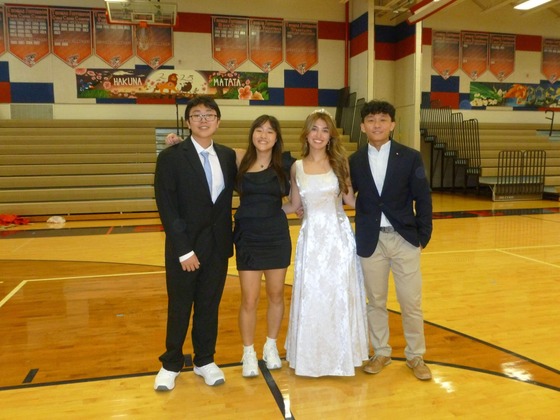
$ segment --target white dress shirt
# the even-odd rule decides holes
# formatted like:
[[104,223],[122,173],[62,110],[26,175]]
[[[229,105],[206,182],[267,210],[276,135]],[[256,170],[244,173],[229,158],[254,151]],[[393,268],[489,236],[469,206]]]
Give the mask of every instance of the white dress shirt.
[[[373,178],[379,195],[381,195],[386,175],[390,150],[391,142],[389,141],[381,146],[380,150],[378,150],[370,144],[368,146],[368,158]],[[391,227],[392,225],[382,212],[381,219],[381,227]]]
[[196,149],[200,159],[203,166],[204,164],[204,159],[201,153],[203,150],[207,150],[212,172],[212,189],[211,193],[212,201],[214,202],[225,187],[224,179],[219,160],[213,146],[213,143],[206,149],[203,149],[193,137],[193,143]]

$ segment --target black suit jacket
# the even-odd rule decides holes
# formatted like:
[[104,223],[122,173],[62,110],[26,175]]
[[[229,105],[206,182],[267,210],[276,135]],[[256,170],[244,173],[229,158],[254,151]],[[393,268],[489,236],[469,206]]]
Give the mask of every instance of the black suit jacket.
[[193,144],[193,140],[189,137],[184,141],[161,151],[157,159],[154,184],[156,201],[161,220],[166,234],[166,261],[179,264],[179,257],[193,251],[202,262],[210,253],[227,259],[233,255],[232,228],[232,196],[237,170],[235,152],[228,147],[214,143],[214,148],[217,154],[224,177],[225,188],[213,204],[200,158]]
[[381,219],[381,213],[383,212],[397,232],[406,240],[416,246],[426,247],[431,237],[432,229],[432,207],[431,194],[420,152],[391,140],[391,144],[386,175],[382,192],[378,192],[372,175],[368,157],[368,146],[362,147],[351,156],[349,160],[352,184],[357,195],[355,221],[357,252],[361,257],[368,257],[372,255],[378,243]]

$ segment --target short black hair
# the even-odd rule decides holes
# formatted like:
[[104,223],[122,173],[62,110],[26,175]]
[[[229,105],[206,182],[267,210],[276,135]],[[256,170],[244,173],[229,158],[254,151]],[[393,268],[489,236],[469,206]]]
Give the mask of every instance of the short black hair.
[[218,105],[212,96],[208,95],[197,95],[189,101],[185,110],[185,120],[189,119],[190,112],[192,108],[199,105],[203,105],[215,111],[218,119],[221,119],[221,113]]
[[390,103],[386,101],[376,100],[372,100],[366,103],[365,103],[360,112],[361,118],[362,123],[368,115],[373,114],[389,114],[391,121],[395,121],[395,117],[396,111],[394,106]]

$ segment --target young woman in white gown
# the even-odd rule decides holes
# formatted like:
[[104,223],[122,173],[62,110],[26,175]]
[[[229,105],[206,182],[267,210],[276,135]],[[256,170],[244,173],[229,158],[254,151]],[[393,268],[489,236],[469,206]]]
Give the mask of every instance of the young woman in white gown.
[[299,236],[297,240],[290,317],[286,341],[287,360],[297,375],[314,377],[325,376],[353,376],[356,370],[368,357],[368,346],[366,305],[362,271],[356,252],[355,239],[350,222],[343,208],[343,199],[348,205],[354,206],[354,196],[350,182],[347,158],[332,117],[325,110],[318,110],[308,116],[300,137],[302,144],[302,159],[295,162],[291,169],[291,199],[283,208],[288,214],[303,206],[303,217]]

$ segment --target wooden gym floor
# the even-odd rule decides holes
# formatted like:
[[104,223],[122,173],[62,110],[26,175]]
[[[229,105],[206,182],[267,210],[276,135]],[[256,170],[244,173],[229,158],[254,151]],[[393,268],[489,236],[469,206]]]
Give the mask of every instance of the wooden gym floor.
[[[560,412],[560,202],[548,201],[493,202],[482,196],[434,193],[434,235],[422,258],[427,348],[425,359],[433,371],[433,381],[418,382],[404,363],[399,307],[392,289],[389,302],[394,362],[377,375],[367,375],[357,368],[355,378],[299,378],[285,365],[281,370],[269,371],[262,365],[259,377],[247,379],[241,377],[241,344],[237,324],[239,289],[233,257],[222,303],[216,362],[224,367],[226,384],[210,388],[187,367],[178,378],[174,392],[155,393],[153,383],[164,344],[166,301],[163,261],[163,235],[158,218],[68,221],[63,227],[37,223],[0,229],[0,419],[103,419],[107,418],[272,419],[279,418],[316,419],[410,418],[443,419],[453,418],[536,419],[552,418]],[[265,297],[262,293],[256,346],[260,358],[265,335]],[[286,291],[286,310],[279,345],[282,354],[288,317],[293,273],[289,270]],[[298,237],[298,221],[292,221],[292,242]],[[189,339],[184,347],[187,352],[192,349]]]

